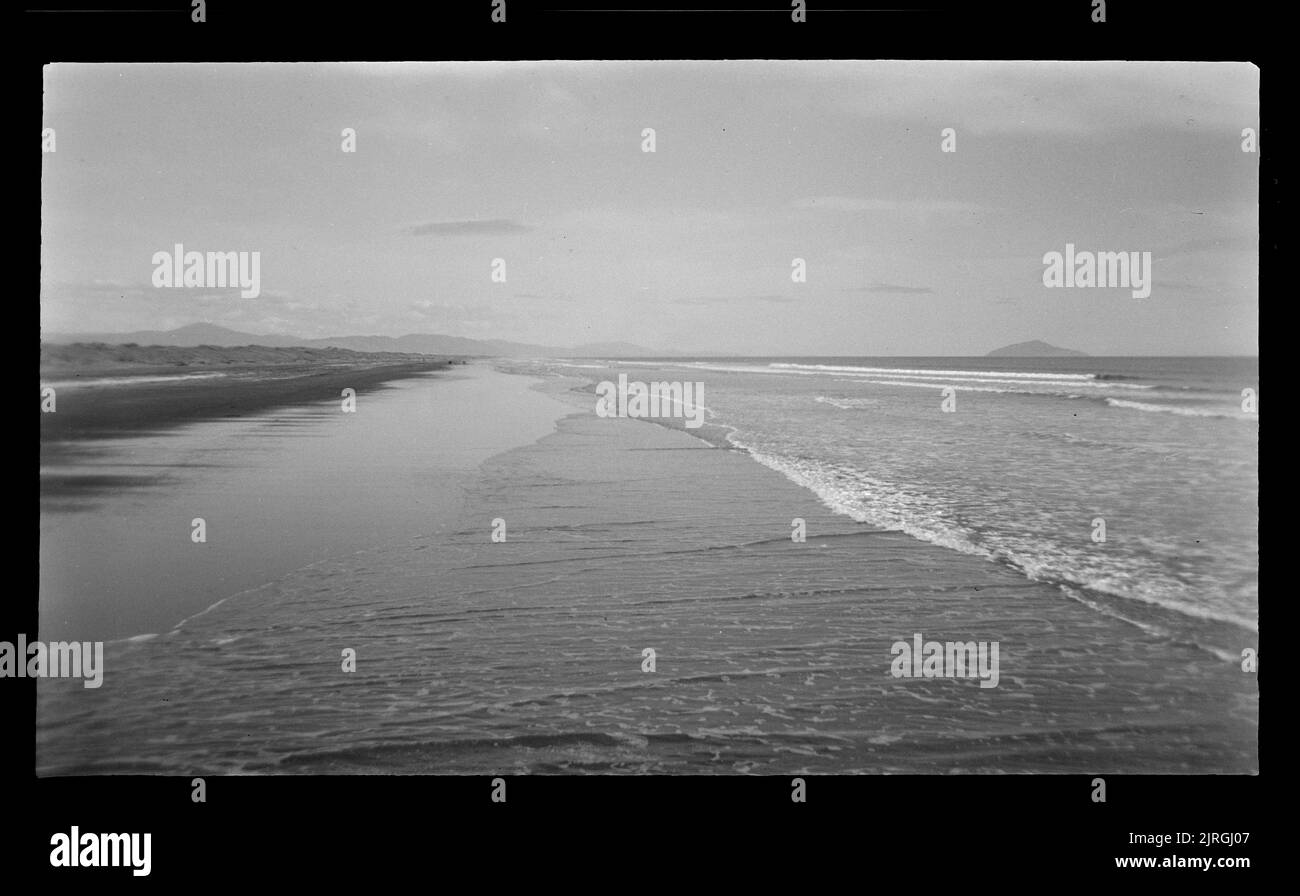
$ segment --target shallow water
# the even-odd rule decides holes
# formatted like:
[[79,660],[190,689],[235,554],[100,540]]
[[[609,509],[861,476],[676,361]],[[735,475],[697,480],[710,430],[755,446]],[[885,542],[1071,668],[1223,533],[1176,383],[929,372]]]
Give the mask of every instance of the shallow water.
[[[39,773],[408,773],[1185,772],[1255,772],[1258,699],[1254,677],[1195,645],[1097,611],[1010,566],[945,549],[831,512],[816,494],[739,452],[640,421],[596,418],[579,381],[554,377],[542,397],[521,377],[499,389],[553,417],[569,413],[549,436],[484,458],[440,530],[428,527],[293,571],[150,640],[109,645],[105,683],[97,692],[58,680],[41,681],[37,751]],[[892,643],[918,633],[930,638],[1000,642],[1000,685],[985,690],[973,679],[901,679],[891,676]],[[808,541],[790,541],[792,517],[807,520]],[[443,382],[410,386],[431,403]],[[491,541],[492,519],[506,520],[506,542]],[[343,672],[341,656],[355,649],[356,671]],[[642,668],[647,647],[657,652],[654,672]]]
[[[161,633],[215,602],[313,562],[396,541],[444,524],[461,498],[462,477],[487,457],[550,432],[556,414],[532,397],[493,385],[506,376],[484,368],[464,368],[468,372],[430,374],[391,382],[384,389],[358,397],[356,413],[344,413],[338,400],[271,411],[236,420],[205,421],[146,436],[82,441],[60,455],[70,462],[42,468],[40,622],[42,637],[106,640]],[[193,519],[206,522],[206,543],[191,541]]]

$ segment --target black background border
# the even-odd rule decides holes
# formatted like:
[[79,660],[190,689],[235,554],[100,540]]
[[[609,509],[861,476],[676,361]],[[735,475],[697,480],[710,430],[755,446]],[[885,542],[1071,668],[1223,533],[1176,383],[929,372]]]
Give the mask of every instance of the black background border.
[[[792,804],[787,777],[510,777],[505,804],[492,803],[489,777],[207,777],[207,803],[192,803],[190,778],[138,776],[38,779],[34,775],[35,686],[31,679],[0,679],[5,750],[3,866],[6,882],[117,882],[130,886],[267,881],[342,885],[347,880],[494,885],[520,872],[533,881],[637,888],[786,878],[810,888],[890,882],[950,888],[1114,874],[1181,883],[1187,871],[1116,872],[1113,858],[1125,855],[1262,855],[1268,836],[1264,795],[1278,786],[1261,776],[1106,776],[1107,802],[1092,802],[1092,775],[808,777],[806,804]],[[41,116],[42,65],[55,61],[282,61],[486,59],[1107,59],[1253,62],[1261,68],[1261,105],[1273,111],[1282,69],[1270,33],[1288,30],[1259,4],[1110,1],[1105,25],[1091,22],[1091,0],[981,3],[889,1],[876,6],[929,12],[821,13],[817,7],[868,8],[867,2],[810,3],[807,24],[793,25],[784,2],[705,0],[709,9],[771,8],[772,12],[686,13],[561,13],[557,9],[655,6],[648,3],[507,0],[507,23],[490,22],[491,0],[447,3],[274,4],[207,3],[207,22],[191,23],[188,2],[146,0],[117,6],[164,10],[138,13],[34,13],[23,9],[94,8],[95,2],[28,3],[7,13],[10,101],[20,109],[16,141],[32,140]],[[136,879],[123,869],[52,869],[49,837],[74,825],[85,831],[147,831],[153,833],[153,872]],[[1283,142],[1284,112],[1261,119],[1260,292],[1268,295],[1277,267],[1281,170],[1266,150]],[[0,640],[37,632],[37,550],[13,551],[17,585],[0,607]],[[1172,850],[1129,846],[1129,832],[1251,831],[1246,847]],[[38,312],[40,226],[21,227],[17,301]],[[11,169],[26,221],[40,221],[40,165],[31,149]]]

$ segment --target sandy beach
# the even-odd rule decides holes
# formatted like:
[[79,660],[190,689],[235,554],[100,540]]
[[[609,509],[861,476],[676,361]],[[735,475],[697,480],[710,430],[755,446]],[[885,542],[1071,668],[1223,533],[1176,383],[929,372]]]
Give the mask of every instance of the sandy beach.
[[[1202,652],[1096,612],[1011,569],[833,514],[813,494],[738,452],[644,420],[598,419],[580,380],[506,376],[479,366],[466,369],[477,413],[437,416],[439,431],[476,446],[451,478],[422,480],[416,456],[386,468],[389,490],[455,490],[402,532],[283,573],[167,630],[107,645],[105,685],[92,693],[63,681],[40,682],[38,773],[510,773],[1253,772],[1258,701],[1254,680]],[[1001,642],[1000,686],[982,689],[976,680],[893,678],[891,644],[917,635]],[[435,406],[449,381],[410,381],[403,426],[416,429],[408,409]],[[531,431],[490,411],[528,408]],[[790,540],[792,517],[806,520],[807,542]],[[343,650],[356,650],[355,672],[342,672]],[[642,671],[646,648],[655,651],[655,671]],[[505,541],[492,541],[495,520],[504,520]]]
[[[77,439],[43,442],[41,525],[40,629],[46,636],[116,639],[169,631],[177,622],[227,596],[252,588],[303,565],[442,525],[460,493],[457,482],[487,456],[549,432],[553,413],[492,385],[504,375],[428,362],[433,371],[388,366],[293,377],[282,382],[259,377],[238,385],[174,384],[93,389],[92,412],[107,420],[98,438],[78,425],[83,408],[68,403],[46,418],[66,415],[80,434]],[[181,411],[146,430],[137,429],[130,399],[119,392],[163,391],[160,407]],[[358,390],[356,412],[344,414],[337,393],[345,381]],[[207,530],[205,543],[192,542],[192,520],[202,518]],[[216,409],[197,417],[200,393]]]
[[[237,348],[194,347],[78,346],[42,346],[41,384],[56,389],[56,412],[41,414],[42,467],[74,452],[79,440],[138,435],[206,419],[243,417],[273,407],[337,399],[345,387],[363,394],[393,380],[450,367],[450,360],[416,355],[350,352],[339,350],[282,349],[253,346]],[[76,483],[43,479],[42,496],[66,494]]]

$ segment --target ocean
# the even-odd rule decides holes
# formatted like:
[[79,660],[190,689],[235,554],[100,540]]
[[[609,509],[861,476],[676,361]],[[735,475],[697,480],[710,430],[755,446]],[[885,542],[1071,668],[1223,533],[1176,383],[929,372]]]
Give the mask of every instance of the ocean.
[[[1258,624],[1258,359],[1241,358],[801,358],[657,359],[615,364],[632,379],[704,382],[708,422],[731,444],[816,494],[829,508],[861,522],[904,532],[923,541],[1009,565],[1033,580],[1059,585],[1064,593],[1100,611],[1197,643],[1225,657],[1238,656]],[[1243,389],[1255,392],[1255,409],[1243,411]],[[946,387],[954,390],[950,412],[943,411]],[[590,362],[580,361],[572,372],[590,373]]]

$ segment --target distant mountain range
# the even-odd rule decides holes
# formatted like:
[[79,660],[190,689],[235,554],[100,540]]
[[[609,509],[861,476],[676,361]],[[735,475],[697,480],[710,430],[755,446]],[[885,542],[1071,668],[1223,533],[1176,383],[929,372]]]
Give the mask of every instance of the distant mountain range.
[[42,342],[57,344],[86,343],[127,344],[189,347],[203,345],[225,347],[255,345],[270,347],[336,347],[362,352],[398,352],[437,355],[512,357],[665,357],[674,354],[624,342],[592,343],[569,347],[557,347],[497,340],[481,340],[437,334],[411,334],[398,337],[357,335],[321,338],[305,338],[284,334],[254,335],[211,324],[200,323],[165,331],[148,330],[123,333],[42,333]]
[[996,349],[987,353],[986,357],[1058,357],[1071,356],[1086,357],[1088,353],[1069,349],[1061,348],[1039,340],[1033,340],[1013,344]]
[[[230,347],[254,345],[269,347],[333,347],[362,352],[398,352],[442,356],[627,358],[640,357],[695,357],[695,354],[660,350],[625,342],[588,343],[569,347],[560,347],[500,340],[483,340],[439,334],[410,334],[398,337],[367,335],[354,335],[320,338],[305,338],[287,334],[251,334],[208,323],[199,323],[164,331],[146,330],[123,333],[42,333],[41,342],[52,344],[93,343],[193,347],[203,345]],[[1038,340],[1009,345],[989,352],[986,357],[1041,357],[1086,356],[1083,352],[1057,347]]]

